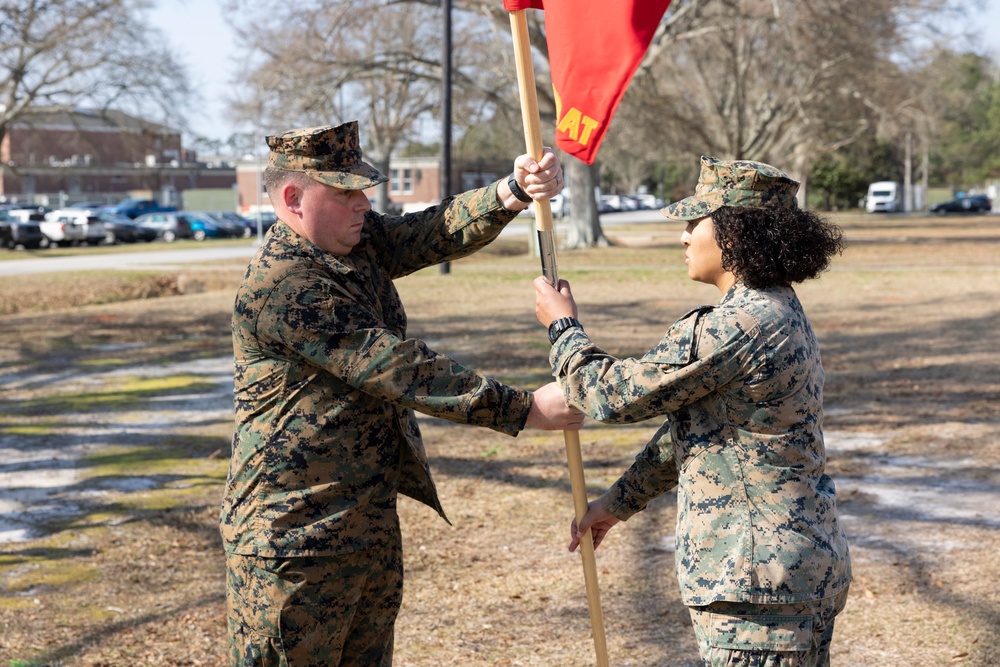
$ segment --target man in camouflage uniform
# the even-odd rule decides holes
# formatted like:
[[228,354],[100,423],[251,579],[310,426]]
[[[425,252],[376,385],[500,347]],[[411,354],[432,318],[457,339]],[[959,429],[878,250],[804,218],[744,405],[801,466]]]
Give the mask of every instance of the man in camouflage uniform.
[[444,515],[432,479],[413,410],[514,435],[527,426],[559,430],[579,428],[583,415],[567,407],[560,388],[552,382],[533,393],[503,385],[430,350],[422,341],[406,338],[406,316],[392,280],[438,262],[457,259],[487,245],[534,197],[549,198],[561,189],[560,164],[550,150],[537,162],[528,156],[517,157],[510,179],[453,197],[423,212],[394,217],[375,214],[363,190],[388,180],[362,159],[356,121],[338,126],[295,130],[267,138],[270,154],[264,181],[279,220],[251,261],[237,294],[233,318],[236,423],[229,474],[221,514],[221,530],[227,554],[227,601],[231,664],[242,667],[280,665],[391,665],[394,621],[401,602],[403,573],[396,493],[412,496]]
[[590,529],[598,545],[611,527],[645,508],[651,499],[677,488],[676,567],[683,601],[690,609],[700,651],[706,666],[805,667],[828,665],[834,618],[846,602],[851,573],[847,541],[837,519],[834,484],[824,470],[825,453],[821,428],[823,373],[817,340],[791,284],[817,275],[842,248],[840,229],[796,206],[797,182],[771,166],[756,162],[704,159],[695,195],[662,209],[667,218],[688,222],[681,239],[690,278],[717,286],[724,296],[717,305],[695,308],[669,328],[662,340],[640,359],[616,359],[593,343],[580,325],[569,285],[563,282],[558,292],[542,278],[535,280],[538,321],[550,327],[550,365],[571,403],[602,422],[628,423],[659,416],[667,418],[631,466],[599,499],[593,501],[578,530],[574,522],[570,549],[576,549],[582,531]]

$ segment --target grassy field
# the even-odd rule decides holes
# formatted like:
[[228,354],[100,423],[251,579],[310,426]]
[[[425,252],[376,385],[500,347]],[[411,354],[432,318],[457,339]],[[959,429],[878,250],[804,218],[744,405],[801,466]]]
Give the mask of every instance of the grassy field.
[[[0,543],[0,666],[221,665],[225,654],[222,552],[216,524],[232,426],[229,318],[233,293],[243,267],[236,263],[124,275],[110,272],[10,278],[0,282],[0,532],[37,529],[28,539]],[[797,289],[820,338],[828,377],[826,392],[829,463],[851,544],[856,579],[835,636],[834,664],[870,667],[1000,664],[1000,564],[1000,428],[1000,217],[926,218],[842,216],[849,249],[822,278]],[[421,425],[451,527],[422,505],[401,500],[407,584],[397,631],[395,664],[414,667],[511,665],[570,666],[595,664],[579,556],[566,552],[571,501],[561,435],[530,430],[514,438],[424,418]],[[410,318],[410,332],[457,359],[513,384],[534,388],[548,379],[545,334],[534,318],[532,280],[540,271],[521,241],[502,241],[474,257],[453,263],[449,276],[431,268],[397,282]],[[719,294],[686,278],[676,223],[608,229],[616,247],[560,253],[560,275],[572,282],[583,322],[595,341],[619,356],[638,355],[653,345],[676,317]],[[615,529],[597,555],[611,665],[691,667],[699,663],[688,616],[679,600],[670,541],[676,514],[672,495]],[[589,492],[599,494],[628,464],[658,424],[606,427],[590,422],[581,434]]]

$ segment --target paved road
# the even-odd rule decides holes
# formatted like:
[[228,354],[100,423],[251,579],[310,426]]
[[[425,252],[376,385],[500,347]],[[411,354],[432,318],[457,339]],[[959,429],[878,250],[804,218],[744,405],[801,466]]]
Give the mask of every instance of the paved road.
[[[93,253],[66,257],[15,259],[8,261],[0,261],[0,276],[71,271],[118,269],[124,270],[135,269],[171,268],[188,263],[200,263],[238,258],[248,258],[256,251],[256,239],[250,239],[246,245],[218,247],[212,247],[210,240],[203,247],[180,249],[150,250],[127,253],[102,253],[99,247],[92,248]],[[619,213],[603,214],[601,218],[602,226],[607,228],[619,225],[662,222],[664,218],[656,211],[647,210]],[[517,222],[523,224],[512,224],[502,233],[503,237],[524,237],[528,232],[527,218],[519,218]],[[555,227],[557,233],[565,231],[566,223],[556,218]]]
[[251,242],[244,246],[204,247],[181,250],[177,249],[126,253],[101,253],[100,248],[94,248],[93,254],[64,257],[20,259],[0,262],[0,276],[57,272],[108,269],[145,269],[171,267],[181,264],[197,262],[207,262],[245,257],[249,259],[257,247]]

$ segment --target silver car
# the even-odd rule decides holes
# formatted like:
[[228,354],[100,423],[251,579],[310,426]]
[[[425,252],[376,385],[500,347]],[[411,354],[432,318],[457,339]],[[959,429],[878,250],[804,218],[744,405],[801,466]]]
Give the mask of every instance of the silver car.
[[80,244],[97,245],[103,243],[114,243],[114,235],[107,230],[104,223],[94,211],[78,209],[60,209],[45,214],[45,219],[38,224],[42,232],[52,245],[65,245]]
[[193,223],[190,217],[184,213],[178,212],[158,212],[143,214],[135,219],[135,224],[140,227],[155,230],[158,239],[167,242],[172,242],[177,239],[193,238]]

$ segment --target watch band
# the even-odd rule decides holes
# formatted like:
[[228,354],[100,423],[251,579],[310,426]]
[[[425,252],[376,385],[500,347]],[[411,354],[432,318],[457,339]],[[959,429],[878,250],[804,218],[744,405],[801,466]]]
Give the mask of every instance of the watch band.
[[555,344],[564,332],[571,328],[582,326],[576,318],[572,317],[563,317],[555,320],[548,326],[548,337],[551,344]]
[[508,185],[513,195],[520,201],[526,203],[530,203],[534,200],[524,191],[516,180],[514,173],[512,172],[508,179]]

